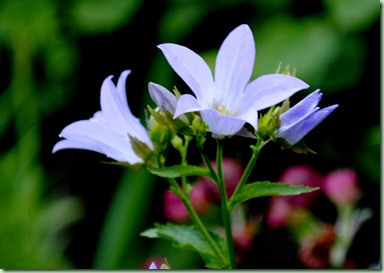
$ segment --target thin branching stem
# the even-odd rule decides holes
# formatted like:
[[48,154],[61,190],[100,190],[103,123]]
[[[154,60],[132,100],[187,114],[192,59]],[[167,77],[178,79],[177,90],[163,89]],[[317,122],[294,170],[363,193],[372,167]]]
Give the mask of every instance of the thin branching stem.
[[175,179],[171,178],[167,178],[167,180],[171,187],[175,192],[174,192],[180,199],[186,208],[195,226],[201,233],[210,247],[222,264],[225,264],[226,259],[225,258],[222,252],[217,244],[211,236],[203,223],[193,207],[190,200],[189,196],[186,195],[182,190]]
[[222,215],[224,228],[225,230],[227,247],[230,265],[231,270],[236,268],[236,258],[235,254],[233,237],[232,232],[232,226],[230,217],[230,213],[227,208],[227,196],[226,192],[225,183],[222,170],[222,161],[223,153],[222,151],[223,149],[221,140],[217,140],[217,150],[216,159],[218,183],[220,194]]
[[255,145],[251,147],[253,151],[252,157],[248,163],[244,172],[232,195],[232,197],[236,196],[239,191],[240,193],[240,191],[245,184],[249,177],[252,171],[260,153],[262,149],[269,141],[270,140],[265,141],[262,139],[258,139]]

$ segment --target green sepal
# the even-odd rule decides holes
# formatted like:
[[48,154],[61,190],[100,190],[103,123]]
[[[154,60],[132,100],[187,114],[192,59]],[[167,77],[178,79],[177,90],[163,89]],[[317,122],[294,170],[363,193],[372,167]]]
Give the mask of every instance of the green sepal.
[[273,106],[269,109],[267,113],[263,114],[260,114],[260,116],[258,122],[258,128],[255,133],[258,137],[264,139],[270,137],[272,137],[274,133],[280,126],[280,121],[279,117],[283,110],[284,112],[287,107],[289,107],[289,99],[287,99],[287,100],[283,102],[282,106]]
[[146,144],[138,139],[128,134],[133,150],[138,157],[142,158],[146,166],[153,168],[157,167],[158,165],[157,159],[154,153],[150,147]]
[[281,196],[296,195],[304,193],[308,193],[318,189],[300,185],[292,185],[285,183],[265,181],[263,182],[256,182],[244,185],[241,190],[231,197],[228,203],[227,207],[229,211],[235,208],[239,204],[251,199],[259,197],[274,196]]
[[176,134],[179,133],[190,135],[193,135],[193,131],[190,129],[191,121],[188,119],[192,119],[192,117],[184,115],[181,116],[175,119],[173,118],[173,114],[164,109],[160,110],[162,111],[157,111],[153,109],[149,106],[147,106],[147,108],[150,113],[157,123],[170,129]]
[[174,178],[190,176],[206,176],[210,177],[210,171],[206,168],[196,166],[188,165],[175,165],[170,167],[156,168],[149,168],[148,171],[152,173],[161,177],[170,178]]
[[[204,261],[207,268],[215,268],[215,269],[228,267],[228,262],[220,262],[211,248],[205,240],[201,233],[192,226],[188,226],[184,225],[182,226],[171,224],[164,225],[160,224],[155,224],[155,227],[147,230],[141,233],[140,235],[145,237],[152,238],[159,238],[166,239],[172,241],[174,247],[186,247],[198,252]],[[225,241],[222,237],[213,231],[209,231],[210,235],[217,244],[221,250],[226,251]],[[222,255],[226,257],[228,255]]]

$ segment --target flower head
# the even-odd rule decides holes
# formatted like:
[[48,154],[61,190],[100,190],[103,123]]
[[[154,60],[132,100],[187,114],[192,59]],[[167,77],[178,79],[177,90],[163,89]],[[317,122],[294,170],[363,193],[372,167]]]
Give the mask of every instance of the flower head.
[[[309,210],[319,193],[318,191],[312,191],[314,192],[291,196],[272,196],[268,213],[266,219],[269,226],[273,228],[277,228],[285,225],[294,214],[304,210]],[[322,180],[322,175],[308,165],[296,165],[288,168],[282,174],[279,179],[280,182],[292,185],[303,185],[311,187],[319,187]]]
[[[102,85],[100,99],[101,107],[101,111],[96,112],[92,118],[88,120],[81,120],[70,124],[63,129],[59,136],[65,139],[58,142],[53,149],[53,153],[62,149],[85,149],[101,153],[117,161],[126,162],[132,165],[144,162],[146,155],[155,149],[147,131],[141,124],[139,120],[131,112],[128,105],[125,87],[126,79],[131,70],[125,70],[120,77],[116,86],[112,81],[112,75],[105,79]],[[138,154],[138,151],[132,143],[139,145],[142,152]]]
[[322,188],[324,192],[331,201],[338,205],[355,204],[358,200],[360,196],[360,191],[358,183],[358,179],[356,174],[354,170],[348,169],[340,169],[332,172],[328,174],[325,178],[323,182]]
[[159,269],[154,261],[152,261],[148,269],[152,270],[163,269],[170,269],[168,265],[167,260],[164,261],[167,263],[162,263]]
[[289,144],[293,145],[298,142],[307,134],[328,116],[339,105],[333,105],[320,110],[317,106],[321,99],[322,95],[319,90],[316,90],[302,100],[293,107],[280,115],[280,119],[281,123],[280,127],[275,133],[275,137],[285,139]]
[[153,262],[152,262],[149,267],[149,269],[158,269],[155,263]]
[[175,72],[181,77],[194,93],[195,97],[188,94],[182,95],[178,100],[174,118],[186,113],[199,111],[203,120],[209,126],[209,131],[218,136],[229,136],[237,134],[247,122],[257,129],[258,111],[279,103],[298,91],[310,87],[300,79],[288,75],[276,74],[264,75],[249,83],[252,72],[256,52],[253,35],[249,27],[243,24],[232,31],[226,38],[220,48],[217,57],[214,78],[210,69],[204,60],[194,52],[183,46],[167,43],[158,46]]
[[148,106],[148,110],[149,110],[153,118],[160,124],[169,128],[176,133],[181,132],[185,134],[193,134],[193,133],[190,127],[192,123],[192,116],[181,115],[177,119],[173,119],[177,103],[177,99],[175,95],[174,95],[165,88],[157,84],[150,82],[148,86],[150,96],[156,104],[159,107],[155,110]]

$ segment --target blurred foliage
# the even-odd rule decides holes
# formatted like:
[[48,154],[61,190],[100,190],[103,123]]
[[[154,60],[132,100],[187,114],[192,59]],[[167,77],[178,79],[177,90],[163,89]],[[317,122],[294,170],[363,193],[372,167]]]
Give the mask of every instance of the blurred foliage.
[[112,0],[108,1],[98,0],[82,0],[80,1],[74,1],[70,9],[70,20],[74,25],[74,29],[82,34],[94,34],[107,33],[115,30],[130,20],[138,9],[143,1],[141,0]]
[[[63,34],[63,19],[59,15],[59,1],[42,0],[44,1],[1,1],[0,6],[0,49],[2,53],[1,65],[9,64],[8,71],[2,77],[0,99],[0,133],[1,143],[0,166],[0,216],[2,223],[0,230],[0,267],[17,269],[72,268],[71,262],[66,258],[65,252],[69,239],[64,230],[83,216],[81,201],[71,196],[62,196],[60,190],[46,191],[51,185],[45,178],[45,169],[41,163],[42,129],[43,119],[57,110],[67,102],[73,89],[71,84],[78,58],[77,46],[72,37]],[[74,22],[79,24],[79,29],[85,32],[95,32],[110,31],[128,21],[127,13],[132,13],[138,2],[132,0],[130,5],[126,5],[127,1],[116,1],[105,20],[106,5],[99,1],[99,5],[94,1],[94,9],[84,12],[84,8],[90,6],[90,1],[77,1],[74,7]],[[121,5],[128,6],[121,10]],[[90,16],[98,22],[91,21]],[[115,14],[116,9],[121,13]]]
[[[365,61],[370,49],[364,35],[379,20],[380,6],[377,0],[330,0],[314,1],[314,12],[305,1],[219,0],[212,1],[196,0],[163,0],[155,4],[150,1],[138,0],[83,0],[63,2],[52,0],[2,0],[0,5],[0,215],[2,222],[0,229],[0,267],[25,269],[40,268],[69,268],[78,266],[67,257],[66,246],[74,239],[69,237],[68,228],[82,217],[87,217],[82,210],[84,200],[64,193],[60,186],[53,186],[58,179],[42,162],[42,151],[44,147],[43,123],[61,109],[71,112],[76,110],[68,106],[76,91],[80,75],[85,74],[77,69],[84,60],[80,50],[83,37],[101,37],[106,39],[133,23],[136,28],[143,27],[135,21],[139,16],[151,23],[150,17],[156,15],[160,18],[152,27],[154,33],[140,35],[156,35],[156,43],[168,42],[184,44],[203,56],[212,68],[218,48],[228,32],[241,23],[249,24],[255,35],[257,54],[253,78],[266,73],[273,73],[281,61],[283,66],[289,65],[298,70],[298,76],[315,88],[321,88],[325,95],[345,96],[362,81],[366,67]],[[102,226],[101,232],[92,267],[105,269],[122,268],[139,268],[151,256],[165,255],[175,268],[198,268],[201,262],[194,254],[187,251],[175,250],[163,241],[150,241],[139,236],[140,232],[151,225],[152,218],[161,219],[161,215],[153,215],[153,203],[162,196],[155,191],[160,189],[152,175],[125,171],[120,180]],[[356,142],[352,152],[355,164],[373,181],[379,181],[380,175],[379,157],[380,141],[380,128],[378,124],[367,124],[368,128],[362,128],[364,137]],[[156,82],[170,89],[178,83],[178,79],[158,50],[153,56],[140,51],[143,57],[151,58],[144,77],[148,81]],[[135,94],[143,107],[152,103],[145,89]],[[338,155],[330,158],[342,163],[343,155],[331,143],[323,149]],[[50,130],[48,138],[57,140],[57,131]],[[117,54],[136,55],[128,48]],[[127,33],[118,39],[137,39]],[[302,14],[300,8],[310,11]],[[103,79],[95,79],[99,84]],[[60,124],[61,129],[68,124]],[[98,162],[92,162],[93,166],[97,166]]]

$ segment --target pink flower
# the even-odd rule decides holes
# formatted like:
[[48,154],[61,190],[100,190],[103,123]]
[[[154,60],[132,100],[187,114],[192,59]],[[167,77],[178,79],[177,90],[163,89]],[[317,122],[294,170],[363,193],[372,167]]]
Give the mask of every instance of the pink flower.
[[324,179],[322,185],[322,189],[327,196],[334,204],[339,205],[345,205],[352,204],[356,203],[360,195],[360,190],[358,186],[358,179],[356,174],[354,170],[346,169],[340,169],[332,172],[327,175]]
[[[271,204],[266,219],[268,225],[273,228],[277,228],[285,225],[289,219],[292,214],[296,212],[296,209],[300,209],[302,208],[307,209],[311,205],[319,192],[315,191],[313,192],[299,195],[291,196],[275,196],[271,198]],[[280,178],[279,181],[283,183],[287,183],[293,185],[303,185],[312,187],[316,187],[320,186],[321,180],[321,175],[317,171],[310,167],[305,165],[298,165],[287,168]]]
[[[293,185],[303,185],[311,187],[320,187],[322,177],[320,173],[311,167],[304,165],[295,165],[297,166],[292,166],[286,169],[279,179],[279,182],[286,183]],[[306,207],[310,205],[319,193],[317,190],[312,192],[293,196],[281,197],[287,199],[293,206],[300,207]]]
[[266,219],[267,224],[272,228],[278,228],[284,226],[287,221],[288,221],[292,208],[288,201],[284,198],[277,197],[273,197],[272,199],[271,197],[271,203]]
[[[230,158],[226,158],[224,157],[222,161],[223,176],[224,178],[227,196],[229,199],[232,195],[244,171],[243,166],[239,162],[234,159]],[[203,177],[199,180],[206,186],[208,190],[212,195],[215,200],[220,201],[220,195],[218,186],[210,179],[206,177]],[[216,162],[211,162],[214,169],[217,171]]]
[[[175,222],[184,222],[189,220],[190,218],[189,214],[183,203],[181,201],[175,194],[168,190],[164,192],[164,198],[163,209],[165,217],[168,219]],[[198,214],[204,214],[208,212],[210,207],[211,201],[208,194],[206,187],[204,184],[198,182],[193,185],[190,196],[192,205]]]

